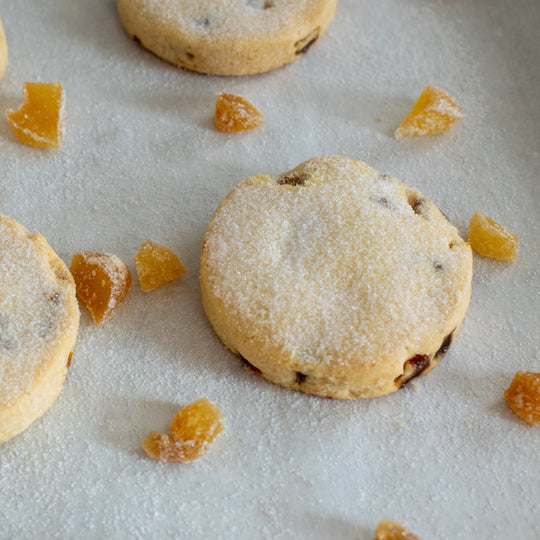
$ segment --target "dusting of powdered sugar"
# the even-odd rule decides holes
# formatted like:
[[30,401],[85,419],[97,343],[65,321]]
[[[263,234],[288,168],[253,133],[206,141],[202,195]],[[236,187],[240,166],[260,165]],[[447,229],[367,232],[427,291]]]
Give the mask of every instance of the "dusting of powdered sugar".
[[345,363],[359,357],[372,364],[403,349],[420,350],[433,329],[445,328],[450,315],[467,295],[470,281],[470,251],[459,237],[455,228],[419,193],[387,176],[383,176],[360,162],[338,157],[311,160],[288,174],[287,178],[307,179],[302,186],[291,188],[281,184],[279,179],[267,177],[245,182],[235,189],[219,208],[212,220],[206,237],[208,274],[213,294],[225,303],[229,319],[244,321],[246,327],[260,329],[260,336],[269,336],[283,352],[295,352],[307,361]]
[[49,355],[53,354],[58,340],[71,328],[73,323],[69,318],[66,298],[68,293],[65,287],[61,287],[50,265],[43,248],[44,239],[37,237],[32,237],[23,229],[8,218],[0,216],[0,404],[7,404],[28,390],[34,378]]
[[[44,235],[65,261],[84,249],[116,254],[130,266],[142,240],[149,239],[171,247],[188,269],[186,276],[148,294],[135,283],[111,320],[97,327],[83,307],[78,339],[63,391],[49,411],[22,434],[0,445],[1,538],[174,538],[371,539],[379,518],[398,520],[424,539],[540,538],[537,506],[538,432],[525,425],[505,406],[503,393],[517,369],[539,370],[537,310],[539,297],[538,138],[537,2],[512,3],[504,0],[405,2],[401,0],[339,0],[332,33],[302,61],[258,77],[204,77],[169,66],[126,38],[113,0],[79,2],[26,0],[0,3],[11,58],[1,84],[5,107],[18,108],[22,80],[61,80],[66,89],[67,129],[63,147],[46,153],[21,145],[6,122],[0,123],[0,210]],[[247,373],[237,358],[224,348],[204,316],[197,277],[201,243],[209,220],[220,201],[240,181],[256,173],[286,171],[314,154],[357,157],[428,194],[465,235],[469,217],[479,208],[519,234],[522,247],[517,263],[507,264],[476,257],[473,293],[466,320],[442,364],[420,380],[418,393],[406,387],[381,398],[343,401],[323,399],[285,389]],[[204,396],[224,410],[226,429],[202,459],[184,466],[157,463],[146,457],[140,443],[152,430],[167,432],[178,409]],[[394,131],[427,83],[450,90],[464,109],[466,119],[444,136],[394,140]],[[265,125],[254,133],[224,135],[213,128],[215,97],[221,91],[247,96],[265,115]],[[392,190],[381,185],[371,195],[389,198]]]
[[220,39],[248,39],[254,37],[260,39],[297,26],[310,19],[312,13],[317,13],[328,0],[171,0],[136,0],[142,13],[149,17],[173,23],[185,32],[190,32],[207,40]]

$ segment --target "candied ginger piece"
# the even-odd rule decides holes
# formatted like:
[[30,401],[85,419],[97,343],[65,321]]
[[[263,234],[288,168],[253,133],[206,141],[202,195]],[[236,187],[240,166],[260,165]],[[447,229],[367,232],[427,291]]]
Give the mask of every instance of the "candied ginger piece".
[[0,18],[0,81],[4,75],[7,64],[8,56],[7,44],[4,30],[3,25]]
[[492,258],[505,261],[511,261],[516,259],[519,251],[519,241],[518,237],[496,222],[478,210],[472,217],[469,224],[468,238],[472,248],[481,255]]
[[162,461],[182,463],[195,460],[202,456],[209,448],[211,444],[221,432],[225,429],[223,421],[224,416],[221,410],[204,397],[180,410],[175,416],[171,424],[169,435],[153,432],[142,442],[142,446],[149,457]]
[[374,540],[420,540],[418,536],[414,534],[409,530],[401,525],[391,520],[381,520],[376,527],[376,536]]
[[21,142],[30,146],[41,148],[58,148],[63,140],[65,129],[65,95],[61,82],[45,83],[38,83],[24,82],[22,91],[24,100],[22,106],[17,110],[6,110],[6,116],[13,130]]
[[162,245],[149,241],[144,241],[135,256],[135,263],[141,289],[146,292],[154,289],[166,283],[175,279],[187,271],[178,258],[170,249]]
[[504,396],[510,408],[523,420],[533,426],[540,426],[540,373],[522,371],[518,371],[515,376],[510,385],[505,392]]
[[88,308],[96,324],[100,324],[111,317],[127,294],[131,285],[131,274],[126,264],[114,255],[84,251],[73,256],[70,269],[76,284],[76,290],[78,295]]
[[428,85],[424,89],[416,102],[405,118],[395,132],[395,137],[399,137],[418,136],[443,133],[449,130],[455,123],[463,118],[463,114],[461,109],[457,102],[449,93],[444,90]]
[[262,125],[264,118],[262,114],[244,97],[225,93],[220,93],[217,97],[214,120],[217,129],[223,132],[237,132],[245,130],[253,129]]

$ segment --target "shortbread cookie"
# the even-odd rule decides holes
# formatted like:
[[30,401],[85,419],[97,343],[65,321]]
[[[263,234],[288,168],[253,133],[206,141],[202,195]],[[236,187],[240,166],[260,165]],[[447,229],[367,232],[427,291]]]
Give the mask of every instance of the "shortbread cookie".
[[23,431],[46,411],[56,399],[62,387],[75,343],[79,320],[79,311],[75,294],[75,284],[67,268],[40,234],[32,235],[22,226],[13,219],[0,215],[0,442],[4,442]]
[[417,190],[371,168],[364,163],[342,157],[314,158],[279,176],[256,175],[239,184],[220,204],[209,224],[202,249],[200,282],[204,307],[211,324],[224,343],[268,379],[283,386],[322,396],[341,398],[372,397],[392,392],[435,366],[448,349],[466,313],[470,296],[472,269],[471,249],[437,207]]
[[3,77],[7,64],[8,55],[7,44],[4,30],[1,19],[0,21],[0,80]]
[[167,61],[198,72],[222,75],[241,75],[268,71],[295,60],[307,52],[328,27],[334,15],[337,0],[118,0],[118,9],[121,20],[129,34],[146,48]]

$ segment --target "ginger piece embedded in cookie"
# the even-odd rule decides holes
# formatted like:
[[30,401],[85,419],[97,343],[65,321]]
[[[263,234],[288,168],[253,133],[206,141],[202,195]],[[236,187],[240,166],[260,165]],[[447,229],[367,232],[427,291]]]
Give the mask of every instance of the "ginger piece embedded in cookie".
[[17,110],[6,110],[6,116],[11,127],[21,142],[30,146],[40,148],[58,148],[62,143],[65,130],[65,95],[61,82],[43,83],[24,82],[23,87],[23,105]]
[[449,93],[444,90],[427,85],[424,89],[416,102],[410,111],[395,132],[395,137],[399,138],[411,136],[418,136],[444,133],[450,129],[455,123],[463,118],[463,114],[461,109],[457,102]]
[[376,527],[376,536],[374,540],[420,540],[418,536],[414,534],[409,530],[396,522],[389,520],[381,520]]
[[481,255],[492,258],[505,261],[511,261],[517,259],[519,248],[519,238],[498,223],[478,210],[472,217],[469,224],[468,238],[472,248]]
[[523,420],[533,426],[540,426],[540,373],[522,371],[518,371],[507,390],[505,392],[504,396],[510,408]]
[[161,461],[183,463],[195,460],[202,456],[209,448],[211,444],[215,439],[225,428],[223,421],[224,416],[221,410],[204,397],[181,409],[174,417],[170,427],[170,435],[153,432],[142,442],[142,447],[149,457]]
[[264,120],[263,116],[245,97],[224,93],[220,93],[217,97],[214,120],[218,130],[224,132],[236,132],[253,129],[262,125]]
[[131,274],[124,262],[114,255],[84,251],[73,256],[70,270],[75,281],[77,293],[89,310],[96,324],[100,324],[111,317],[127,294],[131,285]]
[[141,289],[146,292],[154,289],[175,279],[187,271],[178,258],[170,249],[162,245],[149,241],[144,241],[135,256],[135,263]]

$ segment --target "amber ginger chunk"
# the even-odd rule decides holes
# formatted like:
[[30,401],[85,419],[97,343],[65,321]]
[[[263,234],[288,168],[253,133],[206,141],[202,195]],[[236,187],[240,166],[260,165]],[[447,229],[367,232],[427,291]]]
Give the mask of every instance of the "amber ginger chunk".
[[144,241],[135,256],[135,264],[141,288],[145,292],[156,288],[166,283],[175,279],[187,271],[178,258],[170,249],[162,245],[149,241]]
[[399,137],[418,136],[443,133],[449,130],[455,123],[463,118],[463,114],[461,109],[457,102],[449,93],[444,90],[427,85],[424,89],[416,102],[405,118],[395,132],[395,137]]
[[516,259],[519,251],[519,240],[517,236],[513,234],[504,227],[478,210],[472,217],[469,224],[468,238],[472,248],[481,255],[492,258],[505,261],[511,261]]
[[142,442],[142,446],[149,457],[162,461],[182,463],[195,460],[202,456],[209,448],[211,444],[224,429],[223,414],[220,409],[204,397],[180,410],[174,417],[170,427],[170,435],[153,432]]
[[84,251],[73,256],[70,270],[75,281],[77,294],[88,308],[96,324],[104,322],[111,317],[127,294],[131,285],[131,274],[126,264],[114,255]]
[[58,148],[63,140],[65,129],[65,93],[60,82],[46,83],[36,83],[24,82],[23,87],[23,105],[17,110],[6,110],[6,116],[13,130],[21,142],[30,146],[41,148]]
[[8,55],[7,44],[4,30],[3,25],[0,19],[0,81],[4,74],[7,65]]
[[507,402],[512,411],[526,422],[534,426],[540,426],[540,373],[522,371],[518,371],[504,395]]
[[245,130],[253,129],[262,125],[264,118],[262,114],[244,97],[225,93],[220,93],[217,97],[214,120],[217,129],[223,132],[237,132]]
[[374,540],[420,540],[418,536],[414,534],[409,530],[396,522],[389,520],[381,520],[376,527],[376,536]]

